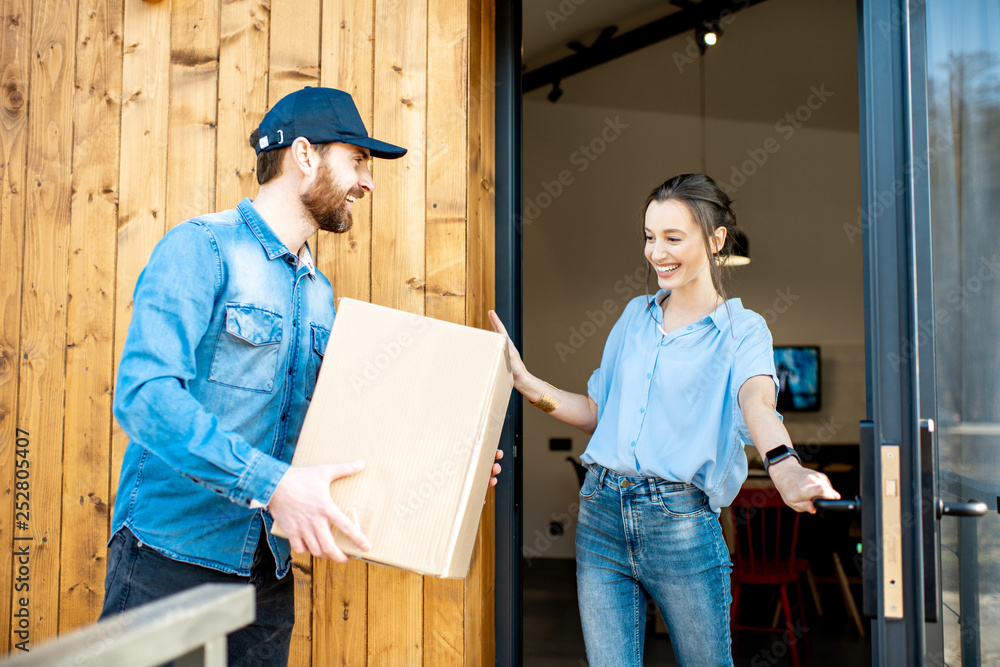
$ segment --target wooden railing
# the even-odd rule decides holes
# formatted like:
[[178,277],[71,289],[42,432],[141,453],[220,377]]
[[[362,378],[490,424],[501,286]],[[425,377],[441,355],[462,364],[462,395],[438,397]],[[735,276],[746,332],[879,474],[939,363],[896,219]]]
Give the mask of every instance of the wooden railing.
[[227,664],[226,639],[228,634],[252,622],[255,617],[255,599],[253,587],[234,584],[206,584],[196,588],[156,601],[65,635],[22,654],[0,661],[0,667],[57,666],[88,667],[152,667],[174,660],[174,667],[223,667]]

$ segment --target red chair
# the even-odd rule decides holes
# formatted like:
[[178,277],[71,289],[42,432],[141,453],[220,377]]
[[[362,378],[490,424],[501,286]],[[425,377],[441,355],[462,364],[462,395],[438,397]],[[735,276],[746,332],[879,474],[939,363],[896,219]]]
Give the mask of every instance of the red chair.
[[[744,488],[732,503],[729,513],[733,539],[731,631],[735,645],[738,630],[782,633],[781,641],[787,645],[793,667],[799,667],[798,643],[805,635],[808,641],[802,597],[801,578],[809,568],[807,560],[795,556],[800,514],[786,506],[777,489],[771,488]],[[741,588],[746,585],[753,585],[777,587],[781,612],[775,615],[770,626],[745,624],[740,621]],[[792,585],[796,587],[800,625],[796,628],[788,589]],[[783,625],[777,625],[778,618],[783,618]]]

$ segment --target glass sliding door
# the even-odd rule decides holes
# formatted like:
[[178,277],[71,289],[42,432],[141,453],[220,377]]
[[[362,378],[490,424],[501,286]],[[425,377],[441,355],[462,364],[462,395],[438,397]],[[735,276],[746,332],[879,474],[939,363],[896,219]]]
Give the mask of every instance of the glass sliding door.
[[[1000,235],[1000,4],[992,0],[971,0],[958,4],[945,0],[930,0],[926,5],[926,61],[927,165],[929,192],[931,277],[933,284],[933,309],[919,314],[921,322],[934,322],[933,346],[920,346],[920,368],[932,364],[936,381],[932,391],[937,424],[938,478],[942,501],[988,500],[991,506],[1000,495]],[[927,664],[1000,665],[1000,635],[996,631],[1000,617],[1000,514],[994,511],[980,518],[968,517],[940,522],[941,612],[939,617],[943,658]]]
[[866,320],[869,420],[862,427],[865,611],[872,617],[874,665],[1000,665],[1000,640],[995,632],[1000,606],[1000,515],[991,511],[1000,497],[1000,221],[1000,5],[992,0],[946,1],[869,0],[859,4]]

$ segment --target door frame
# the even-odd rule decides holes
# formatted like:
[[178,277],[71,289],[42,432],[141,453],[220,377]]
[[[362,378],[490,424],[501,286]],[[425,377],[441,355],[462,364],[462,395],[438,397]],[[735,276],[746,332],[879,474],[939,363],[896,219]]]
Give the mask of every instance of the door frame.
[[[522,0],[496,0],[495,159],[495,245],[495,309],[517,348],[522,349],[522,153],[521,148],[522,126],[521,53]],[[522,403],[520,395],[515,391],[510,402],[500,442],[504,455],[504,472],[496,488],[495,523],[495,614],[496,666],[501,667],[523,665],[521,554],[522,461],[520,444],[522,440]]]
[[[872,619],[872,663],[880,665],[924,664],[929,656],[943,664],[940,624],[925,624],[926,595],[936,596],[940,580],[935,557],[925,563],[924,528],[931,528],[929,539],[935,539],[934,516],[927,525],[925,492],[933,494],[934,488],[924,488],[921,454],[921,424],[929,424],[934,415],[933,370],[924,367],[918,374],[919,347],[933,344],[933,335],[921,335],[917,314],[931,312],[929,179],[926,169],[910,168],[927,162],[926,63],[925,17],[923,4],[899,0],[866,0],[858,3],[860,118],[865,301],[867,420],[862,427],[862,456],[864,609]],[[898,451],[899,522],[888,523],[881,517],[896,501],[883,495],[883,464],[885,453]],[[892,586],[888,559],[893,541],[901,542],[902,609],[895,609],[886,591]],[[935,575],[925,590],[925,567]]]
[[[907,168],[927,155],[925,43],[923,5],[905,0],[858,0],[858,39],[862,209],[861,224],[864,253],[866,356],[866,400],[868,421],[862,424],[862,483],[876,484],[882,477],[881,449],[898,445],[900,454],[900,509],[906,528],[894,536],[902,540],[903,608],[900,620],[887,615],[880,583],[885,572],[882,546],[890,536],[878,519],[883,513],[881,493],[870,493],[863,504],[865,609],[872,617],[872,663],[882,665],[923,664],[928,656],[940,657],[940,628],[924,625],[924,572],[920,443],[920,415],[933,415],[933,375],[917,373],[918,311],[929,307],[929,277],[917,271],[917,266],[929,266],[929,191],[927,171]],[[497,0],[496,17],[496,309],[517,347],[522,343],[521,205],[522,199],[521,142],[522,111],[521,74],[521,0]],[[521,523],[522,472],[518,446],[522,441],[522,404],[515,392],[500,443],[506,459],[514,464],[496,490],[496,665],[522,664]]]

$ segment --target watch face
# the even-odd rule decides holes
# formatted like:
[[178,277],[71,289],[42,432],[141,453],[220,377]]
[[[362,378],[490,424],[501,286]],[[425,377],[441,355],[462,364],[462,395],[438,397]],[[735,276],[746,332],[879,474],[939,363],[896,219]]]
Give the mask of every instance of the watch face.
[[766,455],[767,460],[770,462],[783,457],[789,455],[789,450],[787,446],[782,445],[768,451]]
[[766,452],[764,459],[764,466],[766,471],[772,464],[787,458],[792,457],[800,460],[794,449],[792,449],[785,445],[781,445]]

